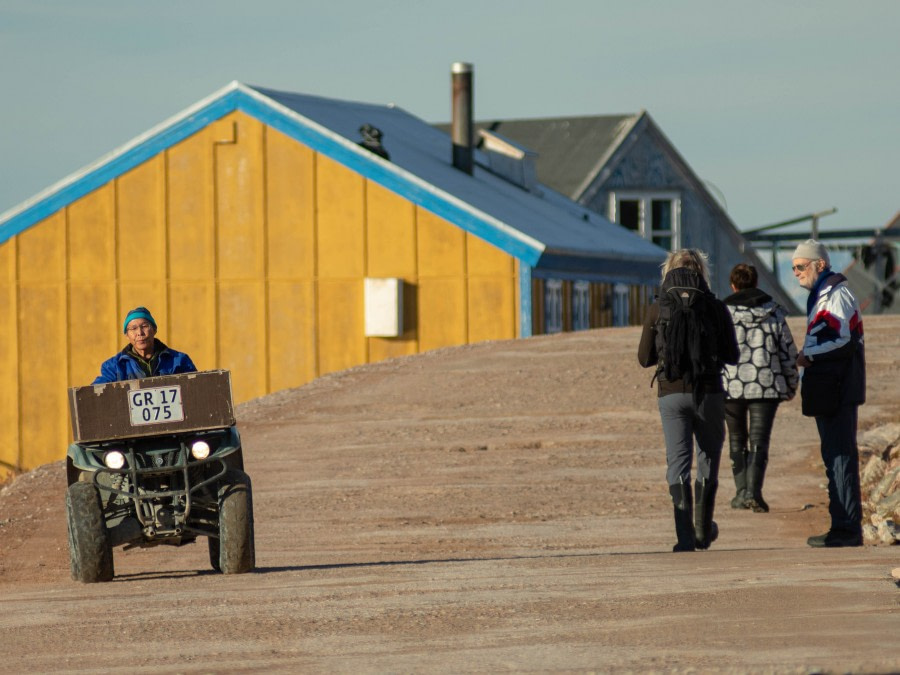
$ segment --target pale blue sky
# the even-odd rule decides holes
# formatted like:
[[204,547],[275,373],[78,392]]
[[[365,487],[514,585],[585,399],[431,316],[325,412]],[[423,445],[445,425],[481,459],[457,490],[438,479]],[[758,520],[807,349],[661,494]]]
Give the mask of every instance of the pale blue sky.
[[476,119],[630,113],[646,108],[699,176],[716,187],[737,227],[747,229],[830,207],[840,210],[822,221],[823,229],[880,227],[900,208],[900,40],[900,0],[726,1],[481,0],[305,1],[299,0],[154,0],[0,0],[0,122],[0,212],[4,212],[235,79],[252,84],[338,98],[397,105],[429,121],[447,121],[450,107],[449,67],[454,60],[474,62]]

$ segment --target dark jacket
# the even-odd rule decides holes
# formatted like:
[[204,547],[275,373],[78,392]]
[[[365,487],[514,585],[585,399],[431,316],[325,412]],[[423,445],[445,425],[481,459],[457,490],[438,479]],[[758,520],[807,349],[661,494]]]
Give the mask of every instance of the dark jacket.
[[97,384],[142,378],[152,376],[192,372],[196,373],[197,369],[188,355],[170,348],[157,339],[155,343],[154,355],[149,364],[150,372],[148,373],[130,344],[114,356],[102,363],[100,375],[91,384]]
[[[734,328],[729,312],[720,300],[714,299],[713,303],[716,310],[716,318],[718,342],[715,351],[721,363],[733,364],[737,362],[739,354]],[[647,368],[658,364],[658,357],[656,345],[657,323],[659,319],[659,304],[655,301],[648,309],[643,325],[643,329],[638,350],[638,360],[643,367]],[[659,397],[675,393],[693,393],[693,386],[682,379],[670,381],[656,378]],[[720,367],[719,372],[705,373],[698,379],[703,393],[712,393],[723,392]],[[700,283],[705,289],[705,284],[701,279]]]

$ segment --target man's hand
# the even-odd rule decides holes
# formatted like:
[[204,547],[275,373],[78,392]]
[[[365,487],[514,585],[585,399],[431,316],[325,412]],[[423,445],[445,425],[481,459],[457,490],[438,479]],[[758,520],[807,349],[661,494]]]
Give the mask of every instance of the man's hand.
[[808,367],[812,365],[812,361],[807,358],[802,351],[798,355],[796,363],[797,367],[804,367],[802,368]]

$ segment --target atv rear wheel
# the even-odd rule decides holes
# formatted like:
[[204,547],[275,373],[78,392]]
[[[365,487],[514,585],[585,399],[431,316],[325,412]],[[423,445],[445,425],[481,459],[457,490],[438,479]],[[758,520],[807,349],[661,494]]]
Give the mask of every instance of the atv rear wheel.
[[[225,574],[237,574],[249,572],[255,567],[255,553],[251,480],[245,472],[234,469],[228,469],[218,490],[219,514],[219,539],[209,538],[210,559],[213,567]],[[218,566],[214,560],[217,552]]]
[[113,580],[114,574],[113,553],[102,513],[99,493],[93,484],[78,481],[67,487],[66,500],[71,577],[75,580],[87,583],[105,582]]

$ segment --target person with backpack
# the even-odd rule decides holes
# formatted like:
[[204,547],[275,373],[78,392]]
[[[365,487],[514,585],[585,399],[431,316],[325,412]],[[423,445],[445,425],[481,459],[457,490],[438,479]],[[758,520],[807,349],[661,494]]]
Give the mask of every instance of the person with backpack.
[[[733,323],[726,306],[710,292],[707,255],[698,249],[682,249],[670,253],[662,266],[662,282],[657,300],[648,308],[638,349],[638,361],[644,367],[656,366],[655,380],[658,388],[658,403],[666,447],[667,481],[673,502],[677,542],[672,550],[678,552],[708,549],[719,533],[713,518],[721,453],[725,438],[724,390],[722,384],[723,364],[736,364],[739,354]],[[697,460],[696,480],[692,492],[691,477],[695,440]]]
[[723,380],[726,394],[725,417],[729,440],[729,451],[736,491],[730,506],[737,509],[749,509],[756,513],[769,512],[769,507],[761,495],[768,461],[770,438],[775,416],[780,402],[793,399],[798,385],[797,350],[785,317],[785,310],[769,295],[757,287],[758,275],[754,266],[739,262],[730,272],[730,281],[733,294],[725,298],[724,302],[732,316],[740,351],[738,363],[724,367]]

